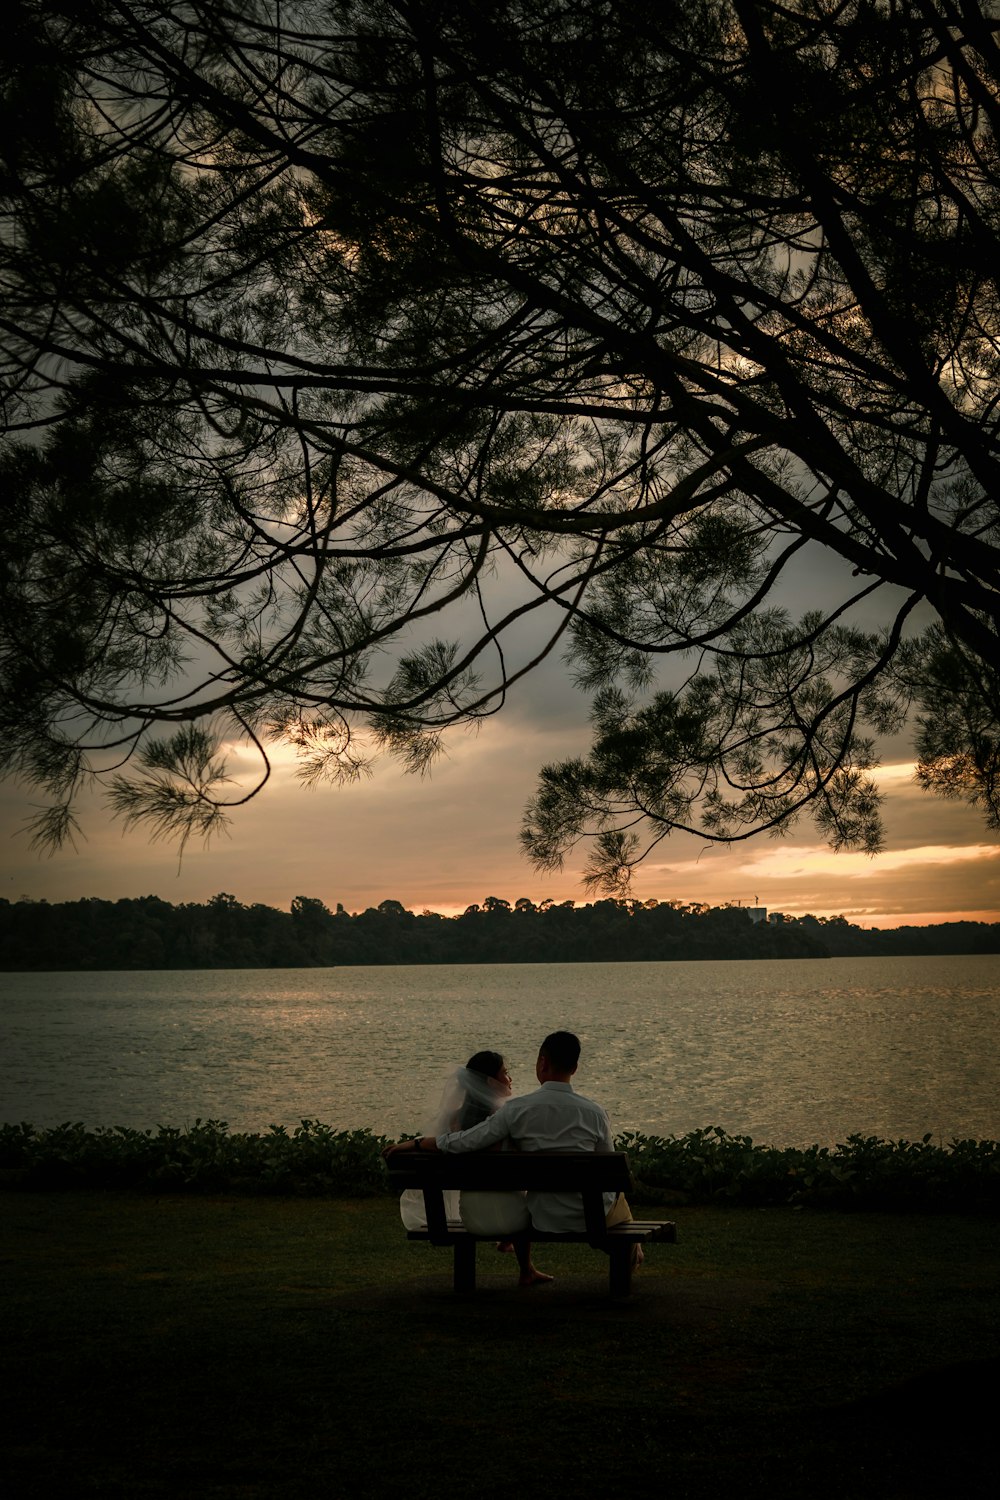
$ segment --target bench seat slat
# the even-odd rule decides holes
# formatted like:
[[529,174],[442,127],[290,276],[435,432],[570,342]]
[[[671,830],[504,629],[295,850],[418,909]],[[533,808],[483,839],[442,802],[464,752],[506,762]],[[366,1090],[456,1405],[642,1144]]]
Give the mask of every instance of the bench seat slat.
[[[667,1243],[676,1243],[676,1225],[665,1221],[654,1223],[628,1222],[606,1229],[601,1237],[602,1241],[625,1240],[631,1242],[661,1241]],[[444,1238],[433,1236],[429,1230],[407,1230],[407,1239],[425,1241],[439,1245],[453,1243],[459,1240],[473,1240],[479,1243],[496,1243],[498,1234],[473,1234],[459,1226],[449,1226]],[[529,1230],[523,1233],[508,1236],[511,1240],[528,1237],[533,1243],[591,1243],[591,1237],[586,1231],[550,1232]]]

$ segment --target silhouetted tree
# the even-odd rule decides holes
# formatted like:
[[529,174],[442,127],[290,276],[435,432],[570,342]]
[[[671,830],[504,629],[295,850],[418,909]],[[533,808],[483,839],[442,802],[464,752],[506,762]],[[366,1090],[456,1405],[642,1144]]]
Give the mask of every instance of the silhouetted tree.
[[[448,725],[494,712],[523,672],[564,647],[595,704],[591,755],[545,771],[523,833],[528,854],[546,868],[591,836],[593,883],[614,890],[647,847],[675,827],[724,841],[787,826],[806,808],[835,846],[879,847],[875,741],[913,716],[924,784],[997,812],[998,336],[997,24],[992,6],[956,0],[693,0],[685,5],[613,0],[344,0],[335,7],[248,0],[230,6],[18,2],[4,20],[14,68],[0,95],[4,561],[0,579],[0,741],[4,765],[49,789],[37,836],[55,843],[73,833],[75,793],[93,771],[108,772],[114,810],[159,832],[208,834],[248,792],[227,787],[226,737],[255,746],[266,782],[270,740],[294,744],[306,779],[358,777],[379,746],[422,768]],[[817,559],[827,559],[836,602],[797,619],[780,606],[779,583],[801,589]],[[667,691],[657,669],[667,655],[689,652],[690,677]],[[534,614],[531,649],[499,645]]]

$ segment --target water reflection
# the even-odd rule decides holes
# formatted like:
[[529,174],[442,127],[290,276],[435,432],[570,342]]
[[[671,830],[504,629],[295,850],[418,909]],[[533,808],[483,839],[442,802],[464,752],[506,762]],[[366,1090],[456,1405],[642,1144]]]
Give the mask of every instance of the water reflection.
[[532,1087],[536,1046],[544,1032],[564,1025],[579,1032],[585,1045],[578,1086],[606,1104],[616,1128],[668,1135],[711,1124],[781,1145],[831,1144],[854,1131],[894,1137],[1000,1137],[996,1082],[1000,1068],[1000,964],[993,957],[734,963],[373,968],[342,970],[0,975],[0,1118],[50,1125],[73,1119],[92,1125],[189,1125],[198,1117],[226,1119],[235,1130],[315,1118],[345,1129],[364,1125],[389,1135],[420,1127],[433,1111],[444,1074],[479,1046],[496,1046],[507,1054],[519,1093]]

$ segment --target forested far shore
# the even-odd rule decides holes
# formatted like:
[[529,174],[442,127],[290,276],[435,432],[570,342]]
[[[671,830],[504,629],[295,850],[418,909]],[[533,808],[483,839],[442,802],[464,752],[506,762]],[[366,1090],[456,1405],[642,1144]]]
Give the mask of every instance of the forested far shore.
[[381,965],[768,959],[1000,953],[1000,923],[958,922],[919,927],[865,930],[841,917],[791,917],[740,906],[711,907],[696,903],[604,899],[583,905],[489,897],[451,918],[427,910],[417,915],[392,899],[355,914],[339,905],[333,912],[320,899],[298,895],[287,912],[261,904],[245,905],[226,892],[203,903],[172,904],[154,896],[109,901],[93,897],[65,903],[0,900],[0,971],[279,968]]

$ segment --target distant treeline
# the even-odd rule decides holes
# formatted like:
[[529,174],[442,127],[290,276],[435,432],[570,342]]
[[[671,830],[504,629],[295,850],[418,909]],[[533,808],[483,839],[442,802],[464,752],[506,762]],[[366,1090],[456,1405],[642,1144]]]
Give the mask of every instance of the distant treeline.
[[865,931],[840,917],[756,919],[746,907],[603,899],[588,905],[489,898],[451,919],[429,911],[416,915],[392,899],[353,915],[339,905],[334,913],[317,898],[296,896],[288,913],[260,904],[247,906],[223,892],[204,904],[172,905],[154,896],[113,901],[91,898],[64,903],[0,900],[0,970],[79,970],[301,967],[443,963],[511,963],[785,958],[1000,953],[1000,923],[958,922],[932,926]]

